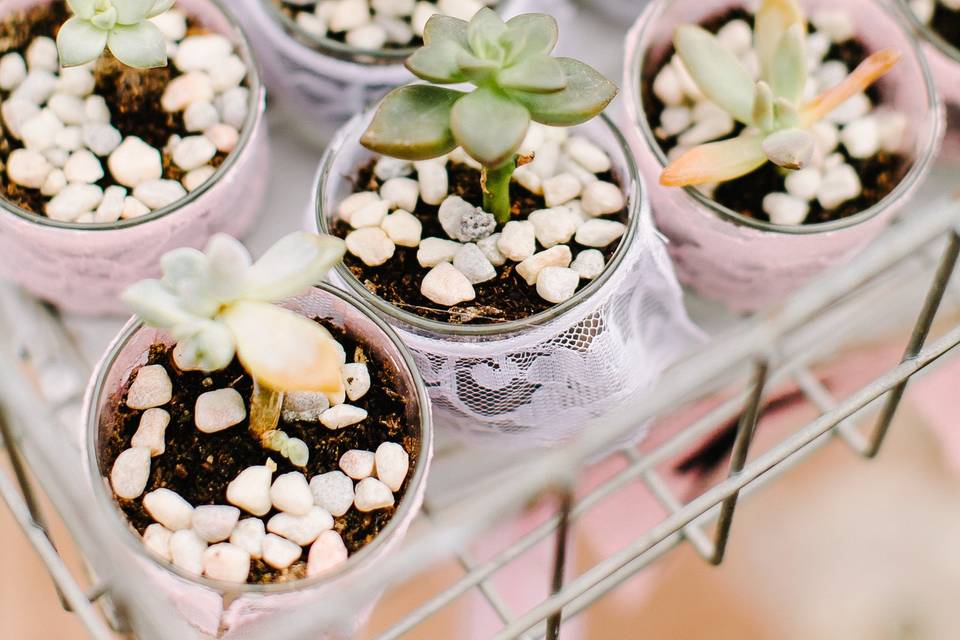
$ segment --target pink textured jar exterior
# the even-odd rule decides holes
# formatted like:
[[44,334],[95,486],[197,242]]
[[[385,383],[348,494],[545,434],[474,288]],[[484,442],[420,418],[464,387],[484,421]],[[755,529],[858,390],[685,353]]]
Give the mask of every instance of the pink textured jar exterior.
[[[240,585],[223,583],[187,574],[151,554],[130,528],[115,504],[109,484],[100,471],[100,442],[107,436],[126,382],[133,371],[145,363],[151,346],[158,343],[172,344],[171,336],[159,330],[143,327],[137,319],[131,319],[110,346],[97,367],[86,393],[84,417],[79,423],[81,452],[87,463],[88,477],[96,507],[116,525],[117,539],[104,543],[124,546],[137,558],[147,577],[171,602],[188,623],[206,637],[240,640],[247,637],[249,623],[302,606],[321,606],[325,594],[344,590],[376,573],[378,562],[396,550],[419,512],[424,498],[433,448],[433,432],[429,399],[408,352],[391,329],[374,315],[331,287],[323,285],[285,305],[305,316],[326,318],[352,335],[362,335],[378,359],[392,363],[399,373],[402,395],[410,400],[407,419],[420,423],[420,448],[408,488],[391,521],[376,539],[355,554],[337,570],[327,576],[271,585]],[[381,593],[365,594],[363,608],[342,617],[336,626],[320,630],[313,636],[319,640],[344,640],[355,637],[358,629],[367,621]]]
[[[242,235],[251,227],[262,207],[266,194],[269,170],[268,132],[264,121],[265,97],[247,42],[237,26],[227,17],[218,0],[178,0],[177,6],[208,28],[232,38],[251,70],[248,78],[251,91],[250,111],[237,147],[227,158],[211,180],[178,202],[140,218],[103,224],[60,223],[19,209],[6,202],[0,202],[0,277],[16,282],[32,294],[55,304],[66,311],[88,314],[121,313],[119,294],[134,281],[159,275],[159,259],[167,251],[181,246],[202,247],[214,233],[224,232],[237,236]],[[0,15],[39,4],[41,0],[5,0]]]
[[649,5],[627,36],[624,86],[627,115],[625,128],[643,174],[649,177],[651,198],[658,226],[670,240],[669,249],[681,280],[708,298],[719,300],[735,311],[751,311],[780,300],[827,269],[849,261],[880,233],[902,209],[926,175],[943,137],[943,106],[934,89],[930,72],[917,44],[896,11],[872,0],[806,0],[800,3],[809,14],[822,6],[845,6],[855,20],[858,37],[872,50],[893,46],[904,52],[903,60],[878,85],[886,103],[906,114],[910,125],[903,151],[912,157],[914,163],[894,191],[877,205],[852,217],[829,223],[793,226],[776,225],[747,218],[716,203],[695,190],[664,187],[656,180],[667,161],[648,126],[641,99],[641,73],[666,50],[679,23],[695,23],[744,3],[728,0],[659,0]]

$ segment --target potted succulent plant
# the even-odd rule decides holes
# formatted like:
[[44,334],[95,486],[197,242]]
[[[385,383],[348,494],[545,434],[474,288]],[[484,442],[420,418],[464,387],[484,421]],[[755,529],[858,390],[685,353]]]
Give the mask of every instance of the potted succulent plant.
[[[138,315],[119,334],[99,366],[87,392],[84,441],[93,487],[100,505],[153,578],[198,630],[215,637],[233,637],[248,619],[297,604],[307,590],[343,588],[358,571],[376,571],[376,563],[399,542],[421,504],[433,444],[429,402],[408,353],[390,329],[367,310],[327,286],[312,287],[344,253],[342,240],[299,232],[283,238],[254,264],[241,244],[223,233],[213,237],[205,251],[178,249],[163,256],[163,279],[140,281],[122,295]],[[347,634],[363,615],[348,615]]]
[[423,46],[407,60],[408,69],[431,84],[406,85],[388,94],[376,111],[359,117],[342,130],[321,162],[316,203],[319,228],[345,238],[348,254],[335,273],[340,282],[386,315],[416,355],[443,423],[482,437],[512,436],[520,444],[551,444],[576,433],[585,415],[595,415],[654,379],[682,340],[686,327],[678,293],[647,214],[639,176],[618,132],[606,118],[594,119],[617,93],[616,86],[576,59],[550,57],[558,36],[556,22],[545,14],[523,14],[505,22],[487,8],[468,21],[435,15],[426,24]]
[[924,60],[898,14],[882,4],[852,0],[840,2],[803,1],[812,18],[809,29],[804,11],[792,0],[764,0],[754,15],[737,2],[660,1],[650,5],[629,34],[625,78],[632,140],[642,169],[661,178],[651,193],[658,225],[671,240],[669,248],[682,280],[736,310],[751,310],[779,299],[830,266],[847,261],[888,224],[926,174],[942,137],[942,110]]
[[469,20],[482,7],[492,7],[503,15],[515,15],[536,4],[558,3],[563,0],[235,0],[235,14],[251,34],[268,83],[271,97],[308,139],[324,147],[337,129],[392,88],[409,82],[410,78],[402,63],[422,42],[426,21],[435,13]]
[[174,8],[169,0],[150,2],[131,0],[10,0],[0,8],[0,108],[3,122],[0,144],[0,274],[70,311],[97,313],[119,310],[117,294],[126,286],[151,272],[164,252],[180,245],[201,246],[217,230],[240,235],[251,225],[266,193],[267,135],[263,122],[264,94],[247,42],[216,0],[181,0]]
[[904,13],[927,44],[926,51],[929,64],[937,82],[937,86],[944,98],[954,105],[960,104],[960,4],[954,0],[898,0],[899,5]]

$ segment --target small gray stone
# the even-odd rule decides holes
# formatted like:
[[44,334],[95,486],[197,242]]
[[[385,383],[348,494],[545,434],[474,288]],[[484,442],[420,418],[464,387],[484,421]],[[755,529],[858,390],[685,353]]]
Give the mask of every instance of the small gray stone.
[[325,509],[334,516],[339,517],[344,515],[353,504],[354,496],[354,488],[353,481],[341,471],[333,471],[316,476],[310,480],[309,484],[314,497],[315,504]]
[[475,209],[475,207],[458,196],[449,196],[444,199],[439,208],[438,213],[438,218],[443,229],[447,236],[454,240],[458,240],[460,234],[461,222],[465,214]]
[[461,219],[457,239],[462,242],[474,242],[490,236],[496,229],[496,220],[493,214],[485,212],[478,207],[464,213]]
[[465,276],[474,285],[494,279],[497,275],[496,269],[476,244],[470,243],[461,246],[453,261],[453,266]]
[[502,254],[497,246],[501,235],[502,234],[496,233],[478,241],[477,245],[494,267],[502,266],[506,261],[506,257]]
[[319,422],[322,414],[329,408],[329,401],[326,394],[318,392],[287,392],[284,397],[282,409],[282,419],[287,422]]

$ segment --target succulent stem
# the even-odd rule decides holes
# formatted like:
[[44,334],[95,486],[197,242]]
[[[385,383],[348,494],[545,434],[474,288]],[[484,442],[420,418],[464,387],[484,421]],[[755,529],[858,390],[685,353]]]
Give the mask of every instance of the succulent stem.
[[255,378],[253,388],[253,392],[250,405],[249,430],[261,443],[268,433],[275,430],[280,420],[281,410],[284,394],[260,383]]
[[510,220],[511,214],[510,187],[511,179],[516,167],[516,159],[511,159],[494,169],[482,168],[481,182],[483,190],[483,209],[488,212],[493,213],[498,223],[504,224]]

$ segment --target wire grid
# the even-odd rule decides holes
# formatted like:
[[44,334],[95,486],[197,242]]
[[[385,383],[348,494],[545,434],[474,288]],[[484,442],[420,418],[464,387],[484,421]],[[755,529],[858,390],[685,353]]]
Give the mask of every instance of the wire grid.
[[[878,453],[911,377],[960,344],[960,327],[954,327],[930,345],[925,345],[958,258],[960,206],[945,200],[900,225],[854,265],[805,290],[782,307],[745,322],[669,371],[658,389],[601,421],[581,440],[544,456],[535,469],[525,462],[527,480],[495,496],[486,489],[496,473],[476,473],[473,481],[429,500],[422,519],[434,525],[383,566],[376,582],[396,582],[446,552],[456,557],[466,574],[377,636],[384,640],[404,637],[425,620],[471,590],[477,589],[504,625],[495,638],[558,638],[564,620],[569,620],[685,540],[708,562],[722,562],[741,490],[747,494],[773,480],[834,437],[840,437],[864,458]],[[83,514],[69,481],[78,466],[57,440],[58,423],[70,419],[81,387],[70,382],[87,378],[76,349],[51,311],[7,289],[0,289],[3,310],[14,317],[13,329],[28,329],[19,353],[0,348],[0,363],[11,363],[5,370],[22,370],[25,363],[44,373],[33,377],[42,395],[20,375],[0,379],[0,424],[19,489],[8,475],[0,474],[0,492],[50,572],[66,605],[74,610],[94,638],[111,637],[92,603],[109,593],[115,628],[137,630],[142,638],[191,638],[182,624],[170,624],[170,604],[142,596],[145,586],[105,540],[103,527]],[[837,326],[858,330],[884,296],[889,302],[893,283],[916,283],[916,275],[930,272],[932,254],[936,266],[902,361],[846,399],[834,398],[809,367],[816,357],[844,344]],[[624,547],[571,580],[564,581],[565,540],[570,526],[596,505],[638,481],[662,504],[668,516]],[[640,421],[660,415],[704,395],[704,382],[746,364],[753,374],[742,390],[647,453],[625,448],[609,455],[623,457],[625,468],[575,501],[570,492],[578,470],[607,443],[615,441]],[[657,467],[687,451],[723,424],[740,416],[727,476],[686,503],[674,493]],[[492,575],[550,536],[556,536],[550,597],[519,615],[489,581]],[[765,391],[791,380],[822,415],[749,462],[750,447]],[[560,494],[560,512],[488,560],[479,563],[464,549],[471,539],[530,500],[548,491]],[[85,592],[69,573],[48,536],[24,467],[28,461],[102,582]],[[320,611],[310,606],[252,631],[256,637],[310,638],[332,610],[347,610],[365,589],[362,582],[357,592],[339,594]],[[858,428],[857,420],[885,396],[877,423],[868,432]],[[938,258],[926,249],[945,236]],[[456,507],[472,495],[469,515]],[[23,429],[28,414],[32,429]],[[713,536],[706,530],[715,521]]]

